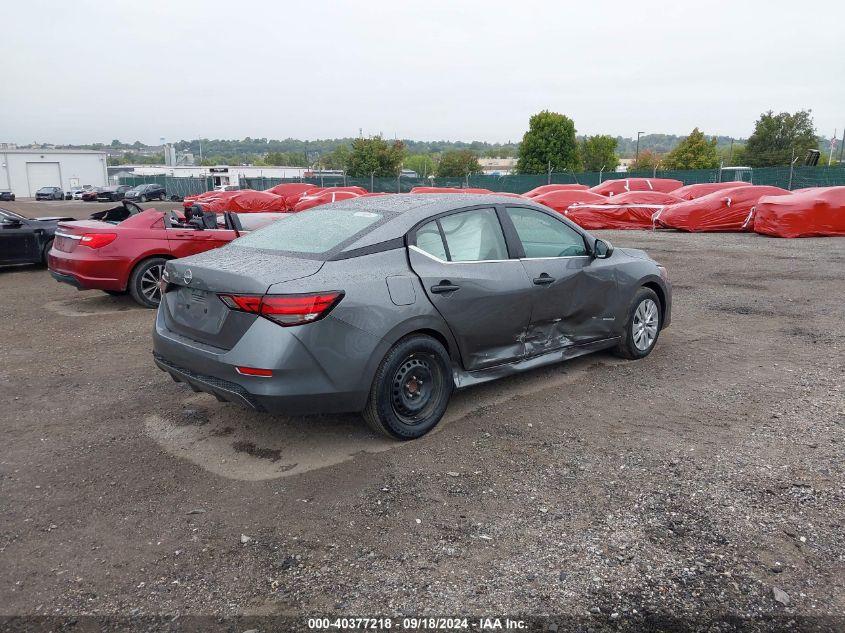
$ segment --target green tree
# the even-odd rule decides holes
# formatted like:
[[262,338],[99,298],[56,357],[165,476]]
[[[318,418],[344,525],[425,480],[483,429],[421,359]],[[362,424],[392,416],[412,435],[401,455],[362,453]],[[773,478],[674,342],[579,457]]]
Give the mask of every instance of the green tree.
[[652,172],[660,167],[661,157],[652,150],[642,150],[637,158],[629,164],[628,169],[629,172],[643,172],[650,171]]
[[351,153],[349,146],[345,145],[340,145],[329,153],[321,157],[320,162],[323,167],[327,169],[340,170],[346,170],[348,165]]
[[762,114],[756,123],[754,131],[748,140],[745,149],[745,161],[749,166],[756,167],[787,165],[791,162],[793,150],[796,156],[804,157],[808,149],[818,149],[818,143],[810,110],[802,111],[791,114],[785,112],[775,115],[771,110]]
[[481,171],[477,155],[470,150],[452,150],[443,153],[437,167],[436,175],[439,177],[463,177],[469,174],[473,174]]
[[719,167],[720,159],[716,146],[718,140],[714,137],[709,141],[697,127],[671,151],[665,157],[662,162],[662,168],[667,169],[677,170],[710,169]]
[[421,177],[427,177],[435,174],[438,161],[438,157],[427,154],[414,154],[407,157],[404,162],[404,167],[414,171]]
[[517,172],[522,173],[545,173],[549,167],[555,172],[580,170],[581,166],[573,121],[564,115],[545,110],[532,116],[529,121],[529,129],[524,135],[518,151]]
[[585,171],[613,171],[619,163],[619,159],[615,152],[617,145],[617,140],[609,135],[595,135],[584,139],[581,145],[581,156]]
[[387,143],[380,135],[370,138],[357,138],[352,143],[352,150],[349,156],[347,172],[350,177],[369,177],[372,173],[376,176],[397,176],[401,167],[405,152],[403,143],[397,140],[392,143]]

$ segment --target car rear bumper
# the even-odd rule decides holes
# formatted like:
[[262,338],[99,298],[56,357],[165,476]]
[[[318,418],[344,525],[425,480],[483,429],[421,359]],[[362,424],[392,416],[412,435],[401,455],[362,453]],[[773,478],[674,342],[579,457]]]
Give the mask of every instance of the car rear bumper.
[[[126,278],[115,277],[123,267],[121,262],[117,262],[112,259],[101,259],[85,258],[75,251],[70,253],[58,250],[54,247],[48,252],[48,268],[52,276],[58,281],[72,285],[80,290],[93,289],[121,291],[125,290],[126,284]],[[86,253],[82,255],[90,255]]]
[[[256,410],[288,415],[358,412],[364,409],[369,390],[369,355],[379,342],[374,338],[366,344],[348,352],[345,358],[328,361],[319,357],[326,350],[317,350],[302,342],[291,330],[259,318],[231,350],[220,349],[185,337],[168,329],[160,307],[156,320],[153,349],[155,364],[177,381],[185,383],[194,390],[209,393],[221,400]],[[272,369],[272,377],[246,376],[236,372],[238,366]],[[325,320],[304,327],[312,328],[324,324]]]

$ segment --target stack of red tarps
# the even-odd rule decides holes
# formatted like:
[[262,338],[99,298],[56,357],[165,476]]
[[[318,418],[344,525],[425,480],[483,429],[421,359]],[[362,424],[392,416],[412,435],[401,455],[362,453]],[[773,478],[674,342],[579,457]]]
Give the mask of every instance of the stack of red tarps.
[[674,190],[670,193],[685,200],[692,200],[716,192],[743,186],[748,186],[750,183],[738,181],[732,182],[708,183],[702,183],[687,185]]
[[647,229],[653,227],[652,217],[666,206],[681,202],[681,199],[672,194],[653,191],[634,191],[613,196],[609,201],[606,197],[603,203],[574,204],[565,211],[564,215],[583,228],[590,230],[595,229]]
[[787,190],[771,186],[746,185],[712,193],[693,200],[687,200],[667,207],[655,214],[654,220],[658,226],[692,232],[739,232],[745,230],[752,230],[751,217],[751,210],[762,196],[774,196],[790,194]]
[[612,196],[631,191],[656,191],[668,193],[683,186],[683,182],[674,179],[652,178],[629,178],[625,179],[614,179],[608,180],[590,189],[592,192],[607,196]]
[[588,190],[556,190],[541,195],[535,196],[532,200],[549,207],[561,213],[565,212],[571,205],[578,203],[583,203],[602,204],[608,201],[606,197],[592,192]]
[[307,195],[302,197],[292,210],[298,212],[303,211],[318,206],[352,198],[362,197],[354,191],[338,190],[341,188],[333,188],[320,191],[314,195]]
[[484,194],[494,193],[490,190],[482,188],[468,188],[446,187],[422,186],[412,187],[410,191],[411,194],[427,193],[444,193],[465,194],[469,194],[473,193],[477,194],[486,193]]
[[285,199],[281,196],[263,191],[244,190],[229,192],[220,192],[234,195],[216,197],[198,202],[205,211],[217,212],[230,211],[236,211],[241,213],[258,212],[283,212],[287,210]]
[[540,195],[553,191],[562,190],[586,190],[590,187],[580,184],[549,184],[547,185],[542,185],[522,194],[525,197],[533,198]]
[[845,186],[837,187],[822,187],[781,196],[773,197],[765,196],[758,201],[754,215],[753,226],[755,232],[766,235],[786,238],[809,237],[845,236]]

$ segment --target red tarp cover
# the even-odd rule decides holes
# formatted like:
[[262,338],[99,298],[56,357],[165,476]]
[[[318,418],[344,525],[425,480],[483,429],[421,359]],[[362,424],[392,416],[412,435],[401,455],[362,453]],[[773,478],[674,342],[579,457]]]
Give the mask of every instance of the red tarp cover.
[[294,207],[292,211],[299,212],[318,206],[351,198],[361,197],[357,193],[350,191],[330,189],[332,190],[324,190],[315,195],[304,196]]
[[543,204],[561,213],[563,213],[567,208],[576,203],[595,203],[602,204],[609,200],[605,197],[587,190],[557,190],[533,197],[533,201]]
[[183,206],[185,209],[195,204],[209,204],[217,200],[226,200],[244,191],[253,191],[251,190],[225,191],[215,191],[213,190],[196,195],[184,197]]
[[680,198],[668,193],[652,191],[635,191],[617,195],[601,204],[577,204],[570,206],[563,214],[584,229],[647,229],[653,227],[652,216],[667,205],[681,202]]
[[749,185],[749,183],[738,181],[732,182],[710,183],[701,183],[688,185],[672,191],[672,194],[686,200],[692,200],[714,192]]
[[773,197],[765,196],[758,201],[753,222],[755,232],[766,235],[791,238],[800,237],[845,236],[845,186],[817,188],[793,194]]
[[454,193],[458,194],[479,193],[494,193],[490,190],[482,188],[468,188],[446,187],[420,186],[411,188],[410,193],[414,194],[423,193]]
[[725,231],[738,232],[744,230],[752,230],[749,222],[751,209],[763,195],[784,195],[790,193],[780,187],[748,185],[722,191],[717,191],[693,200],[689,200],[668,206],[656,214],[655,220],[658,225],[690,232]]
[[274,194],[286,198],[293,195],[305,193],[319,188],[312,184],[306,183],[284,183],[265,190],[265,192]]
[[608,180],[592,188],[591,191],[606,196],[611,196],[630,191],[649,191],[670,192],[684,185],[681,181],[672,179],[652,178],[629,178],[625,179],[614,179]]
[[204,210],[215,212],[229,211],[250,212],[287,211],[285,201],[283,197],[262,191],[243,190],[232,192],[222,192],[234,194],[226,197],[217,197],[198,201]]
[[539,186],[523,194],[523,196],[532,198],[552,191],[563,190],[585,190],[589,188],[585,185],[579,184],[549,184],[545,185]]

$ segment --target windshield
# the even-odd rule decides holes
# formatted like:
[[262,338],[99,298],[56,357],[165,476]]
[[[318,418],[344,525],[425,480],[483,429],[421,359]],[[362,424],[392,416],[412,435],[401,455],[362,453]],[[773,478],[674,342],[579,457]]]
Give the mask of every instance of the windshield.
[[39,193],[52,193],[52,192],[54,188],[52,187],[43,187],[38,190]]
[[316,208],[310,210],[290,215],[262,229],[241,238],[234,242],[234,246],[278,251],[310,257],[324,255],[353,241],[382,219],[383,213],[370,211],[357,211],[335,208]]
[[5,209],[0,209],[0,218],[22,219],[25,217],[21,215],[9,210]]

